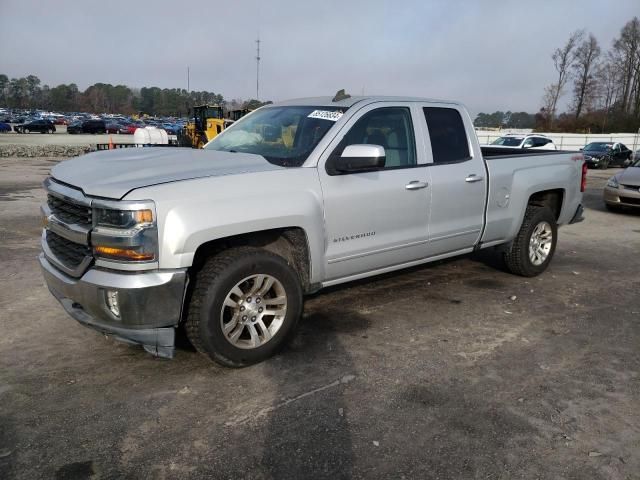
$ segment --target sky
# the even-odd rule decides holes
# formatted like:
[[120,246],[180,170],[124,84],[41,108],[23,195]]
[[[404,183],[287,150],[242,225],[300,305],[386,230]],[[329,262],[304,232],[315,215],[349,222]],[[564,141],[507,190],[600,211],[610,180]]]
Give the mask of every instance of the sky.
[[551,53],[565,42],[572,31],[580,29],[593,33],[606,51],[625,23],[640,13],[639,0],[540,0],[533,2],[503,0],[396,1],[272,0],[268,1],[232,0],[78,1],[0,0],[0,72],[12,77],[36,74],[44,84],[76,83],[81,89],[98,82],[140,87],[187,88],[187,66],[190,72],[190,90],[206,90],[221,94],[227,99],[256,97],[256,38],[261,40],[260,82],[259,99],[275,101],[308,96],[331,95],[342,88],[355,95],[402,95],[455,100],[465,103],[473,114],[503,110],[536,112],[540,108],[544,87],[556,79]]

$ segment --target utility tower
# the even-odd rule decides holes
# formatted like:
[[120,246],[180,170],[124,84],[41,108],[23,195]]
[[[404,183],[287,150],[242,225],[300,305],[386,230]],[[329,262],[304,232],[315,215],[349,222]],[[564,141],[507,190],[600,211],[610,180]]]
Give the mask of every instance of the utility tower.
[[259,36],[256,41],[257,46],[256,63],[257,61],[256,68],[256,100],[259,100],[259,69],[261,57],[260,56],[260,46],[261,40],[260,42]]

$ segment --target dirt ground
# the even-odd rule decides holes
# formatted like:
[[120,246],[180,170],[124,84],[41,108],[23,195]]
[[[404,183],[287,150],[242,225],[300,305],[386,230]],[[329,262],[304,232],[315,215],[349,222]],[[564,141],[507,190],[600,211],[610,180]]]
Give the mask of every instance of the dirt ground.
[[640,214],[606,212],[601,201],[601,187],[614,170],[589,172],[589,187],[585,196],[586,222],[560,229],[558,249],[548,272],[531,280],[506,274],[494,252],[485,252],[331,289],[308,299],[297,338],[279,357],[242,371],[220,368],[184,345],[170,361],[153,358],[137,347],[124,345],[82,327],[66,315],[44,286],[36,261],[39,250],[39,204],[45,198],[39,184],[55,161],[44,159],[0,159],[0,326],[0,479],[168,478],[273,479],[340,478],[459,479],[640,479]]

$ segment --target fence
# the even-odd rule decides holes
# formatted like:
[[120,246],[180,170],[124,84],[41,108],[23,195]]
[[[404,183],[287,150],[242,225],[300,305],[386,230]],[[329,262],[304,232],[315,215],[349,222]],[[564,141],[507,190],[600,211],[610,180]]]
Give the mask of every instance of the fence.
[[[542,133],[540,134],[552,139],[558,149],[563,150],[577,150],[583,147],[590,142],[619,142],[624,144],[630,149],[634,151],[640,147],[640,134],[623,133],[609,134],[579,134],[557,133]],[[478,130],[476,131],[480,144],[484,145],[489,144],[496,139],[509,133],[520,133],[525,134],[525,132],[514,131],[506,129],[502,131],[498,131]]]

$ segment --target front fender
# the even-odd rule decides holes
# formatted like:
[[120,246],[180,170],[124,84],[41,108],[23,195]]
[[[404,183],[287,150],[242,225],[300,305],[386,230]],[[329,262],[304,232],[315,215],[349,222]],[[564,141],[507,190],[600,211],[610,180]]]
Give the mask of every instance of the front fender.
[[307,237],[311,262],[311,273],[310,280],[313,284],[323,277],[324,255],[324,224],[321,191],[316,168],[284,168],[280,170],[205,178],[177,182],[136,190],[134,196],[154,199],[157,208],[159,240],[159,268],[183,268],[191,266],[196,250],[204,243],[237,235],[280,228],[295,227],[303,229]]

